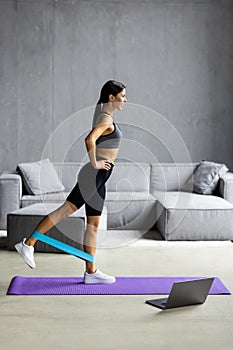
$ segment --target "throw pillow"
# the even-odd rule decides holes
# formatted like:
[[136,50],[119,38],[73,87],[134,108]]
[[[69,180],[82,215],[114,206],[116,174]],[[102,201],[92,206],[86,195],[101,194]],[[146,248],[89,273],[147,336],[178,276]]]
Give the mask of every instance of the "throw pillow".
[[46,193],[61,192],[65,189],[59,178],[55,169],[53,165],[48,158],[40,161],[29,163],[22,163],[18,164],[17,169],[21,175],[24,184],[28,194],[35,195]]
[[225,164],[220,164],[208,161],[201,161],[201,162],[194,171],[193,175],[192,175],[183,187],[182,189],[183,191],[187,191],[193,188],[193,192],[196,193],[210,195],[213,193],[217,186],[219,180],[221,176],[225,174],[229,169],[227,168]]

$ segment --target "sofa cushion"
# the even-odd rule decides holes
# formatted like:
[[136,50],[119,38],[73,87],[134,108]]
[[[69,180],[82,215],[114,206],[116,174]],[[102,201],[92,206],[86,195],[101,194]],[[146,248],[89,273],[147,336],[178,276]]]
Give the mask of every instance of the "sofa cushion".
[[[146,163],[134,163],[116,162],[112,173],[109,179],[106,184],[107,191],[122,192],[129,192],[133,191],[138,192],[149,192],[150,188],[150,164]],[[77,180],[77,176],[80,170],[84,163],[66,162],[62,163],[56,162],[54,166],[60,179],[65,187],[65,191],[70,192]]]
[[156,200],[154,196],[147,192],[131,192],[133,193],[125,192],[107,192],[106,200],[105,204],[107,208],[108,214],[108,229],[127,230],[144,230],[145,233],[152,227],[153,227],[156,221]]
[[206,196],[205,195],[183,192],[168,192],[164,193],[158,194],[157,211],[158,215],[160,215],[157,223],[157,227],[159,231],[164,237],[167,240],[227,240],[232,239],[233,231],[233,205],[222,198],[210,195]]
[[193,192],[196,193],[212,195],[215,190],[217,186],[219,180],[221,176],[225,174],[229,169],[227,168],[225,164],[220,164],[212,162],[206,161],[202,161],[199,165],[195,170],[193,174],[187,182],[182,188],[184,191],[188,190],[188,191],[193,188]]
[[200,164],[198,163],[159,163],[153,163],[151,166],[151,193],[154,194],[158,191],[177,191],[183,186],[193,173],[194,169]]
[[36,195],[26,195],[22,196],[21,201],[21,207],[25,207],[36,203],[46,202],[44,203],[63,203],[67,197],[69,193],[67,192],[58,192],[56,193],[51,193]]
[[220,197],[209,195],[207,196],[199,194],[184,192],[173,191],[164,193],[157,194],[157,198],[163,205],[167,209],[188,210],[193,209],[197,210],[220,209],[233,209],[233,204]]
[[77,181],[77,177],[80,170],[84,163],[72,162],[63,162],[65,163],[59,162],[54,162],[53,164],[59,177],[59,178],[64,186],[66,192],[70,192],[75,185]]
[[106,194],[106,200],[111,201],[123,201],[128,202],[132,200],[133,201],[156,201],[155,197],[151,194],[147,192],[130,192],[132,193],[126,192],[114,192],[108,191]]
[[112,173],[109,179],[106,184],[107,191],[120,192],[150,192],[150,164],[146,163],[132,163],[116,162]]
[[45,159],[40,161],[28,163],[22,163],[18,164],[17,169],[20,173],[22,177],[25,187],[28,193],[32,195],[37,195],[45,193],[49,193],[58,192],[64,191],[64,187],[61,182],[52,163],[51,163],[49,159]]

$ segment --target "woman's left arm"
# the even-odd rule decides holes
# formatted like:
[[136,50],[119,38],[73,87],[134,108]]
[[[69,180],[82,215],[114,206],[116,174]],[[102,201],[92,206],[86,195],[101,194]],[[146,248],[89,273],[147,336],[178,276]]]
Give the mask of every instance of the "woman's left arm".
[[108,119],[102,118],[106,120],[102,120],[100,124],[93,128],[91,132],[89,133],[85,139],[86,148],[92,165],[95,169],[104,169],[108,170],[110,167],[107,160],[108,159],[104,160],[97,161],[96,158],[96,140],[108,129],[111,124],[111,122],[109,122],[109,118],[108,117],[106,118]]

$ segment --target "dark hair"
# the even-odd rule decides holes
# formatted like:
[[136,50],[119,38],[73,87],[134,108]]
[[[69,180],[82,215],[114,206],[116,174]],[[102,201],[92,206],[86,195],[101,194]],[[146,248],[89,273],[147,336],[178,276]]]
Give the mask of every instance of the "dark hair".
[[110,102],[109,101],[109,96],[111,93],[114,97],[115,96],[123,90],[126,86],[123,84],[114,80],[109,80],[102,86],[100,94],[100,97],[96,105],[95,111],[94,113],[92,127],[95,127],[96,123],[97,116],[99,115],[102,109],[101,104]]

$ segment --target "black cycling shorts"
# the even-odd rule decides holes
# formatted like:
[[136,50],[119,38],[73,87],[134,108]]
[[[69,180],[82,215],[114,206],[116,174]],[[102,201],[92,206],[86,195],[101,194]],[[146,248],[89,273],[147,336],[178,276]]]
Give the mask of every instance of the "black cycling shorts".
[[113,170],[114,164],[110,163],[111,167],[111,170],[99,169],[95,169],[90,162],[82,167],[78,175],[78,180],[76,184],[68,196],[67,200],[74,204],[78,209],[85,203],[86,215],[89,216],[100,216],[102,212],[104,204],[106,193],[106,189],[105,184],[109,178]]

